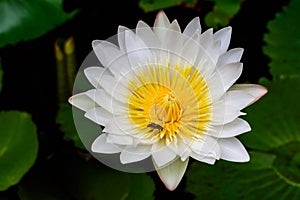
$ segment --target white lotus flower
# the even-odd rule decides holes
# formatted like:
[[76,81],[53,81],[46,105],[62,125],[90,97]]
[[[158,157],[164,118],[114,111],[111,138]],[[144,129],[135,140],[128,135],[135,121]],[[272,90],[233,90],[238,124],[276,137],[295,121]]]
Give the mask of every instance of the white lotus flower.
[[85,75],[95,88],[86,92],[77,94],[70,98],[70,103],[86,112],[85,116],[96,123],[105,127],[103,131],[90,147],[93,152],[109,154],[120,153],[120,160],[122,164],[137,162],[151,157],[159,176],[169,190],[174,190],[184,175],[190,157],[196,160],[211,164],[220,159],[236,162],[249,162],[249,155],[241,143],[235,136],[250,131],[249,123],[238,117],[244,114],[241,110],[256,101],[268,91],[262,86],[250,84],[239,84],[233,85],[242,73],[242,64],[240,60],[244,49],[238,48],[227,51],[231,36],[231,27],[225,28],[215,33],[210,29],[201,34],[200,18],[194,18],[182,32],[176,19],[171,24],[163,11],[158,14],[152,29],[142,21],[138,22],[135,32],[124,27],[120,26],[118,32],[118,46],[106,41],[93,41],[94,52],[104,67],[90,67],[85,69]]

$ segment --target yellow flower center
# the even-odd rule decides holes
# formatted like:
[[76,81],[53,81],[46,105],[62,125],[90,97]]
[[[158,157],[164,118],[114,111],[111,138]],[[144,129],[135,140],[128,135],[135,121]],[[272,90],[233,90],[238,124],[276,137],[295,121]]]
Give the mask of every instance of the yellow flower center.
[[188,67],[171,69],[170,67],[153,66],[149,66],[143,73],[137,74],[136,77],[130,80],[129,87],[131,94],[128,101],[129,107],[129,117],[133,124],[135,124],[138,130],[144,137],[156,140],[162,140],[168,143],[175,141],[180,137],[187,137],[191,139],[200,139],[208,127],[211,117],[211,100],[206,82],[197,70],[192,67]]

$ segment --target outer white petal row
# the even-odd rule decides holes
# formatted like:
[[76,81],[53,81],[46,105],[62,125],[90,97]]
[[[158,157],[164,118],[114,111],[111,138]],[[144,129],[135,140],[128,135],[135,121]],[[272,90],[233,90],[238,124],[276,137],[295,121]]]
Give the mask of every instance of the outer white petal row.
[[[92,44],[94,51],[104,68],[100,67],[88,67],[84,72],[90,83],[96,88],[80,94],[75,95],[69,99],[71,104],[86,112],[85,117],[100,125],[105,127],[102,134],[92,143],[92,151],[100,153],[120,153],[120,161],[124,164],[141,161],[151,156],[155,167],[160,177],[169,190],[173,190],[177,187],[186,169],[189,157],[214,165],[215,160],[222,159],[237,162],[245,162],[249,160],[249,156],[243,145],[234,137],[251,130],[249,124],[244,120],[238,117],[243,114],[241,110],[256,101],[265,94],[267,90],[261,86],[249,84],[233,85],[242,73],[242,64],[240,60],[243,52],[241,48],[232,49],[228,51],[231,35],[231,27],[224,28],[215,33],[210,29],[201,34],[200,18],[194,18],[182,32],[177,21],[170,22],[164,12],[159,12],[152,29],[142,21],[138,22],[135,33],[122,25],[118,29],[118,46],[106,41],[95,40]],[[136,75],[142,67],[152,63],[175,66],[180,63],[193,66],[201,72],[208,86],[212,102],[212,121],[207,132],[200,141],[193,141],[187,138],[178,137],[177,143],[166,146],[159,142],[147,141],[136,132],[133,124],[127,119],[128,109],[126,105],[130,92],[127,87],[128,79]]]

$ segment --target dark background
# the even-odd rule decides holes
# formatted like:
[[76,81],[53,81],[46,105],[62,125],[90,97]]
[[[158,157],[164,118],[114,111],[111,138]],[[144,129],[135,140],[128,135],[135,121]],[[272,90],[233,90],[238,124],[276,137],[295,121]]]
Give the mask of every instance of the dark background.
[[[76,9],[80,9],[74,18],[56,29],[34,40],[4,47],[0,50],[0,54],[4,73],[3,90],[0,95],[0,110],[19,110],[29,112],[38,128],[39,140],[39,154],[36,162],[31,171],[37,170],[42,165],[46,157],[50,155],[57,155],[58,161],[67,161],[73,159],[75,148],[72,142],[64,138],[55,120],[58,108],[56,89],[56,79],[55,58],[53,46],[56,39],[74,36],[76,48],[77,68],[92,49],[91,41],[95,39],[105,39],[117,33],[118,25],[123,25],[129,28],[135,28],[137,21],[141,19],[152,26],[157,12],[144,13],[138,6],[138,1],[127,0],[117,1],[106,1],[104,5],[103,1],[65,0],[64,7],[67,12]],[[274,18],[276,13],[282,10],[283,6],[287,4],[288,0],[267,1],[255,0],[244,0],[240,10],[231,20],[229,25],[233,27],[233,31],[230,48],[241,47],[245,49],[242,59],[244,66],[243,74],[237,82],[246,82],[257,83],[260,77],[266,77],[272,79],[268,71],[268,65],[269,59],[262,53],[263,35],[267,32],[266,25],[268,21]],[[204,24],[204,16],[214,7],[212,2],[199,0],[195,8],[188,8],[179,5],[164,10],[170,20],[177,19],[182,29],[195,17],[200,16],[204,31],[208,28]],[[154,196],[158,199],[168,198],[183,199],[193,199],[192,195],[185,192],[185,177],[174,192],[167,191],[154,171],[148,174],[155,180],[156,189]],[[3,193],[11,199],[17,199],[17,187],[12,187],[7,191]]]

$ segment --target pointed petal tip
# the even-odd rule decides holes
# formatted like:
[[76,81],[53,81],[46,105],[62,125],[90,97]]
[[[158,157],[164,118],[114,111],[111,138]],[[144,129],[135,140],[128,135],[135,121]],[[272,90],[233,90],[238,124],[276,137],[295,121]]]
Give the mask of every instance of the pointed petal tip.
[[160,10],[156,16],[156,18],[154,23],[154,27],[163,27],[167,28],[170,24],[170,22],[167,16],[163,10]]
[[265,87],[261,85],[255,84],[236,84],[232,86],[231,90],[241,90],[247,93],[252,96],[253,96],[254,100],[247,105],[248,106],[252,105],[254,103],[260,99],[262,97],[268,92],[268,89]]
[[164,184],[167,189],[171,191],[174,191],[177,187],[181,181],[183,177],[187,167],[189,159],[184,160],[186,161],[180,161],[182,160],[178,157],[174,159],[174,160],[172,163],[164,167],[160,168],[157,167],[154,161],[153,162],[154,165],[161,180]]
[[160,10],[157,15],[157,17],[166,17],[166,15],[164,11],[162,10]]
[[265,87],[261,85],[259,85],[253,84],[252,87],[253,87],[251,91],[248,92],[252,95],[253,95],[255,99],[248,105],[250,105],[257,101],[262,97],[268,92],[268,89]]
[[177,187],[179,183],[177,184],[172,184],[174,183],[168,184],[170,183],[163,182],[166,188],[170,191],[174,191]]
[[260,98],[265,95],[268,91],[269,90],[265,87],[261,85],[256,85],[260,88],[261,92],[261,96],[258,98]]
[[118,28],[118,33],[124,31],[128,29],[128,28],[122,25],[119,25]]
[[68,101],[71,105],[72,103],[72,97],[74,96],[72,96],[68,98]]
[[139,20],[136,27],[137,28],[143,26],[141,27],[146,27],[149,25],[142,20]]
[[92,47],[94,48],[102,41],[98,40],[93,40],[92,43]]
[[250,157],[246,149],[243,145],[237,138],[233,137],[232,138],[220,139],[219,140],[219,144],[221,148],[222,153],[221,154],[221,159],[233,162],[246,162],[250,161]]
[[228,27],[224,27],[224,28],[220,30],[225,31],[231,34],[232,30],[232,27],[230,26],[226,26]]

